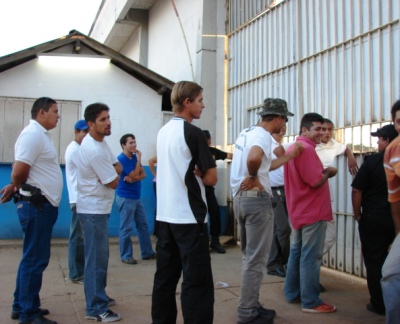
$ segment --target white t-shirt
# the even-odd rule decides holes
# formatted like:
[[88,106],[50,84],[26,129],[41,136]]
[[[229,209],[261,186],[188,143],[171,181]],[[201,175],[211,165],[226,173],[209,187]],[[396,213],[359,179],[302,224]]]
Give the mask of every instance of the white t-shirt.
[[65,159],[66,181],[68,190],[69,198],[69,203],[76,203],[77,197],[77,167],[79,163],[79,151],[80,145],[76,141],[72,141],[68,146],[65,153]]
[[263,151],[262,161],[258,173],[258,177],[261,184],[268,193],[272,194],[268,173],[270,168],[272,157],[271,153],[272,137],[268,131],[261,127],[257,126],[253,126],[242,131],[236,141],[235,146],[231,168],[231,174],[230,183],[234,197],[239,192],[241,184],[245,177],[249,175],[247,164],[247,160],[250,149],[254,146],[259,146]]
[[340,143],[333,139],[332,139],[327,143],[321,143],[316,145],[316,151],[320,159],[323,164],[324,168],[327,168],[329,166],[333,166],[334,163],[337,156],[340,155],[344,154],[344,153],[346,149],[346,145]]
[[[276,187],[285,185],[284,184],[284,167],[282,164],[282,166],[274,170],[269,172],[269,176],[270,182],[271,187]],[[275,148],[279,146],[279,144],[272,136],[271,152],[272,160],[276,159],[277,157],[273,152]]]
[[105,140],[101,142],[96,141],[89,133],[82,141],[79,151],[79,159],[77,185],[78,192],[76,205],[78,213],[93,214],[109,214],[111,211],[115,193],[115,190],[105,185],[116,179],[118,175],[113,165],[119,162],[112,153],[108,145]]
[[53,141],[49,132],[35,120],[30,120],[29,125],[25,127],[19,136],[15,144],[15,161],[23,162],[31,166],[29,173],[28,178],[26,183],[37,187],[41,189],[42,193],[54,207],[58,206],[61,199],[63,184],[61,169],[58,160],[57,152],[54,146]]

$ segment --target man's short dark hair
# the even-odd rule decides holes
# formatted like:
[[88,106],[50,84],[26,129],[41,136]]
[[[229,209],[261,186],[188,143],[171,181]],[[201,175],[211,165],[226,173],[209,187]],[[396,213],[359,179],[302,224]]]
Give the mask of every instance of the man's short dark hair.
[[102,103],[94,103],[87,106],[84,113],[84,118],[86,122],[95,122],[95,121],[99,114],[103,111],[109,111],[109,107],[106,104]]
[[42,97],[40,98],[39,98],[35,101],[31,110],[31,115],[32,119],[36,119],[38,112],[42,109],[47,112],[48,112],[50,108],[53,104],[57,104],[58,103],[54,100],[48,97]]
[[400,110],[400,100],[397,100],[393,105],[391,109],[392,122],[393,121],[394,123],[396,116],[396,112]]
[[302,117],[300,127],[300,134],[301,136],[303,126],[304,127],[308,129],[306,130],[311,130],[309,129],[313,126],[313,122],[319,122],[322,124],[324,123],[324,119],[320,114],[314,113],[307,113]]
[[125,145],[129,137],[132,137],[130,138],[135,139],[135,136],[132,134],[129,133],[124,135],[120,138],[120,144],[122,148],[123,146],[121,145]]
[[328,123],[333,125],[334,128],[334,123],[329,119],[328,118],[324,118],[324,123]]
[[266,122],[270,122],[276,118],[281,117],[283,118],[284,116],[279,115],[275,115],[271,114],[272,115],[266,115],[262,117],[262,121]]

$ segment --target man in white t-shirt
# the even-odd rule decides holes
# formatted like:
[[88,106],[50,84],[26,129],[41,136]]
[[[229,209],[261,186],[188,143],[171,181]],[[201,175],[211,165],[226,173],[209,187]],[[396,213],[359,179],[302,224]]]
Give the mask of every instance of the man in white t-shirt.
[[177,314],[176,295],[176,288],[183,271],[183,278],[181,296],[182,312],[185,323],[194,323],[211,324],[213,320],[214,291],[210,253],[208,243],[207,214],[207,206],[204,185],[214,186],[217,181],[217,174],[215,161],[212,157],[201,129],[191,124],[193,119],[199,119],[204,108],[202,87],[194,82],[186,81],[176,82],[172,90],[171,101],[175,116],[164,126],[160,130],[157,137],[157,213],[156,219],[159,223],[156,249],[157,255],[157,268],[154,278],[152,298],[152,323],[176,323]]
[[88,106],[85,110],[84,116],[89,128],[89,134],[83,139],[79,152],[78,177],[77,185],[78,193],[76,207],[79,219],[83,230],[85,250],[84,288],[86,301],[86,319],[103,322],[110,322],[119,321],[122,317],[109,309],[116,302],[107,296],[105,289],[107,281],[108,262],[109,256],[108,227],[108,221],[115,195],[114,190],[117,186],[122,168],[106,142],[105,137],[111,135],[111,124],[108,106],[102,103],[95,103]]
[[[334,131],[334,125],[332,121],[324,117],[324,121],[322,128],[323,135],[321,139],[321,143],[316,146],[316,151],[323,165],[324,169],[328,167],[334,166],[337,156],[343,155],[347,157],[348,161],[348,166],[350,174],[354,176],[358,170],[358,166],[355,158],[350,148],[343,144],[333,139]],[[331,249],[334,244],[336,240],[336,223],[334,218],[333,220],[327,223],[326,235],[325,240],[323,253],[325,254]],[[320,284],[320,291],[324,293],[325,288]],[[332,196],[332,191],[330,186],[331,197],[331,201],[333,201]]]
[[74,134],[75,138],[68,146],[65,153],[65,164],[66,182],[68,190],[69,200],[71,212],[70,231],[68,245],[68,257],[69,275],[66,279],[73,283],[83,284],[84,272],[84,250],[83,233],[76,210],[77,190],[77,169],[79,162],[79,148],[82,141],[88,132],[88,127],[85,120],[78,120],[74,126]]
[[21,227],[24,234],[23,239],[23,252],[17,274],[16,286],[12,308],[11,319],[19,319],[20,323],[57,324],[57,323],[42,316],[50,313],[47,309],[41,309],[39,294],[42,284],[43,273],[49,263],[50,255],[52,231],[58,216],[58,206],[61,199],[63,182],[56,149],[49,131],[56,127],[60,117],[56,101],[48,97],[41,97],[34,102],[31,112],[32,118],[28,126],[23,129],[15,145],[15,162],[13,166],[11,175],[12,183],[1,190],[2,197],[1,202],[9,201],[15,193],[14,198]]
[[263,308],[259,302],[259,293],[263,276],[263,270],[267,263],[273,235],[274,217],[271,198],[272,194],[269,178],[269,171],[277,168],[296,156],[302,151],[302,147],[296,144],[294,150],[289,154],[273,160],[271,153],[272,138],[271,134],[280,132],[282,128],[288,120],[288,116],[295,116],[287,110],[287,102],[281,99],[267,98],[264,102],[263,109],[258,113],[261,118],[258,124],[242,131],[236,140],[231,169],[230,183],[234,200],[234,213],[239,225],[241,249],[243,254],[242,265],[242,281],[238,311],[238,323],[272,323],[276,314],[274,310]]
[[333,139],[334,131],[334,125],[332,121],[324,117],[324,123],[322,127],[323,135],[321,139],[321,143],[316,145],[316,151],[325,169],[326,168],[332,165],[335,161],[337,156],[343,155],[347,157],[348,161],[348,166],[350,174],[354,176],[358,170],[358,166],[355,158],[350,148],[343,144],[338,142]]

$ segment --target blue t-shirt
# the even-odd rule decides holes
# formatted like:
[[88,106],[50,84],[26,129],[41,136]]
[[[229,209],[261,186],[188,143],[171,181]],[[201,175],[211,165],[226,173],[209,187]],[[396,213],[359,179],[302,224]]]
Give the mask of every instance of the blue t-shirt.
[[141,195],[141,181],[136,181],[132,183],[127,183],[129,182],[124,181],[125,176],[129,175],[135,168],[137,163],[137,158],[135,154],[132,154],[132,159],[128,158],[123,152],[117,158],[120,163],[121,163],[122,167],[122,171],[118,185],[116,191],[117,196],[124,198],[135,199],[140,199]]

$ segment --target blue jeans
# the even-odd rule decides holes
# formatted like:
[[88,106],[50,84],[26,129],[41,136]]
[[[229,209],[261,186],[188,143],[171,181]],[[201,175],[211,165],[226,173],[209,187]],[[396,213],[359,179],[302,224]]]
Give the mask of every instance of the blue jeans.
[[108,310],[108,298],[105,290],[107,282],[107,277],[109,253],[108,226],[108,222],[109,214],[85,214],[77,213],[82,226],[84,238],[85,252],[84,287],[86,303],[86,315],[92,316],[101,314]]
[[263,270],[266,266],[272,241],[273,235],[274,217],[271,200],[269,194],[263,190],[257,193],[258,197],[251,197],[250,195],[255,193],[255,191],[250,192],[239,192],[234,198],[234,213],[240,228],[240,236],[241,250],[243,255],[242,264],[242,281],[238,311],[238,320],[243,321],[250,321],[258,315],[257,307],[259,306],[259,292],[263,277]]
[[119,210],[120,218],[119,244],[121,260],[127,260],[133,257],[133,251],[131,237],[134,224],[137,229],[138,237],[142,258],[147,258],[151,256],[155,253],[152,247],[147,220],[143,205],[140,199],[130,199],[116,196],[116,202]]
[[386,324],[394,324],[400,322],[400,254],[400,234],[397,234],[384,264],[382,268],[382,277],[381,282],[383,297],[385,305],[386,311]]
[[21,322],[29,322],[40,316],[40,301],[39,294],[42,284],[42,280],[43,272],[46,268],[49,262],[50,257],[51,239],[53,227],[58,217],[58,207],[54,207],[49,203],[43,203],[43,207],[41,211],[35,207],[29,201],[22,201],[16,204],[19,219],[22,230],[24,234],[23,241],[23,252],[17,274],[16,283],[16,288],[14,294],[13,310],[19,311],[19,318]]
[[84,275],[84,264],[85,260],[84,255],[84,245],[82,228],[76,211],[76,203],[70,205],[71,211],[72,216],[70,224],[70,231],[68,247],[69,278],[77,280],[82,279]]
[[291,245],[287,269],[284,291],[285,297],[289,303],[301,297],[301,304],[302,308],[315,308],[323,303],[319,296],[319,288],[320,268],[322,261],[323,251],[327,222],[325,221],[319,221],[311,225],[305,226],[298,230],[292,229]]

